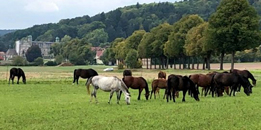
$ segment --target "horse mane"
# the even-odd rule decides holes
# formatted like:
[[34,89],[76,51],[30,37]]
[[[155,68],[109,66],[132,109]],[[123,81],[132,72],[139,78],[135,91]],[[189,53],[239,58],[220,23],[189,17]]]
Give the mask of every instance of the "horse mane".
[[244,70],[248,73],[249,78],[254,81],[256,81],[256,80],[252,74],[252,72],[251,74],[248,70]]
[[123,81],[124,77],[122,80],[119,78],[115,76],[112,77],[114,77],[120,81],[122,86],[123,86],[126,91],[126,92],[130,94],[129,90],[128,92],[128,87],[126,85]]
[[20,68],[18,68],[20,72],[23,79],[24,80],[26,80],[25,74],[23,70]]

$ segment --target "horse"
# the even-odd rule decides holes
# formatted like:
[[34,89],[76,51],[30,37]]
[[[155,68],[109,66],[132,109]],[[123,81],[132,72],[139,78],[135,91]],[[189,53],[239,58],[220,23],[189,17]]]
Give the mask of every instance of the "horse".
[[[245,93],[248,97],[250,94],[251,85],[247,78],[244,77],[240,75],[233,73],[216,73],[213,78],[213,81],[215,85],[215,91],[217,91],[218,96],[223,96],[220,94],[224,91],[224,87],[226,86],[230,86],[231,90],[229,95],[231,96],[231,95],[233,91],[233,96],[235,96],[235,92],[240,84],[241,85],[242,85]],[[212,91],[212,97],[214,97],[214,93]]]
[[124,70],[123,73],[123,77],[126,76],[132,76],[132,71],[130,70]]
[[74,74],[73,78],[74,76],[73,84],[74,84],[76,80],[77,86],[78,84],[79,77],[80,77],[84,79],[88,78],[89,79],[91,77],[96,76],[99,74],[93,69],[76,69],[74,70]]
[[[244,77],[248,79],[250,78],[252,81],[253,86],[256,86],[256,80],[252,74],[247,70],[240,70],[236,69],[232,69],[231,68],[230,73],[234,73]],[[241,87],[241,86],[239,86],[238,89],[239,92]],[[252,90],[252,88],[250,89]],[[252,91],[250,92],[252,93]]]
[[166,79],[166,72],[160,71],[158,74],[158,78],[161,78]]
[[156,93],[155,95],[156,91],[157,91],[159,96],[159,91],[156,90],[163,89],[165,89],[165,92],[164,97],[165,97],[167,85],[167,80],[162,78],[158,78],[160,79],[155,79],[153,80],[151,86],[152,84],[152,88],[150,98],[151,100],[152,94],[153,92],[154,94],[154,99],[156,99]]
[[[165,91],[163,99],[165,99],[165,97],[167,94],[167,80],[162,78],[158,78],[160,79],[155,79],[153,80],[151,86],[152,84],[152,89],[151,93],[150,98],[151,99],[153,92],[154,94],[154,99],[156,99],[156,91],[158,94],[159,97],[159,91],[157,90],[161,89],[165,89]],[[179,95],[178,90],[175,94],[176,97],[178,98]]]
[[198,90],[198,87],[202,87],[202,91],[201,96],[203,96],[203,92],[205,91],[205,97],[207,94],[208,90],[211,86],[212,81],[213,77],[213,74],[205,74],[207,75],[203,74],[192,74],[194,75],[189,75],[189,78],[193,81],[197,88]]
[[122,79],[123,81],[129,89],[130,88],[135,89],[139,89],[139,94],[137,100],[140,100],[140,96],[142,91],[143,91],[144,88],[146,92],[145,91],[145,96],[146,100],[148,100],[149,94],[149,89],[147,81],[142,77],[141,77],[126,76]]
[[111,77],[99,76],[92,76],[88,81],[86,85],[88,94],[90,94],[90,90],[89,87],[91,83],[94,88],[93,92],[91,94],[91,98],[90,102],[92,102],[93,95],[95,97],[96,101],[97,104],[98,102],[96,97],[96,93],[98,89],[100,89],[106,92],[110,92],[110,95],[108,103],[110,104],[110,102],[114,92],[118,93],[117,94],[117,104],[119,104],[120,96],[120,92],[123,92],[125,96],[125,100],[128,106],[130,103],[130,94],[127,87],[123,81],[117,77],[115,76]]
[[17,76],[18,80],[17,79],[17,84],[19,84],[19,80],[21,76],[22,78],[22,80],[25,85],[26,83],[26,77],[24,71],[20,68],[11,68],[10,71],[9,83],[10,85],[10,78],[12,80],[12,84],[14,84],[14,77]]
[[183,96],[182,101],[185,102],[185,97],[186,93],[188,90],[192,93],[195,100],[198,101],[199,101],[198,92],[196,89],[196,87],[192,80],[190,80],[187,76],[176,75],[172,75],[174,74],[168,76],[167,85],[167,103],[169,100],[169,96],[171,101],[171,95],[173,99],[173,102],[175,102],[175,97],[174,95],[176,91],[181,91],[182,89],[183,93]]

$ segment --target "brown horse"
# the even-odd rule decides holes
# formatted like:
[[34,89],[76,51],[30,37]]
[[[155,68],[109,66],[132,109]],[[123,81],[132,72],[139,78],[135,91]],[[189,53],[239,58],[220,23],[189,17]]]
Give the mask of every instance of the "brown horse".
[[195,85],[192,80],[190,80],[187,76],[173,75],[173,74],[168,76],[167,84],[168,88],[167,89],[167,103],[169,100],[169,96],[171,101],[171,97],[173,98],[173,102],[175,102],[175,96],[174,96],[176,91],[181,91],[182,89],[183,93],[183,96],[182,101],[185,102],[185,96],[187,91],[189,90],[194,97],[195,100],[198,101],[199,101],[198,92],[196,89]]
[[[166,94],[167,96],[167,90],[166,92],[167,86],[167,80],[162,78],[158,78],[160,79],[154,79],[152,83],[152,89],[150,97],[151,100],[152,94],[153,92],[154,94],[154,99],[156,99],[156,94],[157,92],[159,97],[160,96],[159,93],[159,89],[165,89],[165,91],[163,99],[165,99]],[[179,94],[178,90],[175,94],[175,95],[178,99]]]
[[75,83],[75,80],[78,85],[79,76],[80,77],[84,79],[88,78],[89,79],[91,77],[98,75],[98,73],[93,69],[75,69],[74,72],[74,78],[73,83]]
[[158,78],[161,78],[166,79],[166,72],[160,71],[158,74]]
[[197,88],[198,90],[198,87],[202,87],[202,91],[201,95],[202,97],[205,90],[205,95],[206,97],[207,93],[208,90],[211,86],[213,75],[214,74],[192,74],[194,75],[190,75],[189,78],[193,81]]
[[[217,91],[218,96],[223,96],[220,94],[224,91],[224,87],[226,86],[230,86],[231,90],[230,93],[230,97],[233,91],[233,96],[235,96],[235,92],[240,84],[241,85],[242,85],[244,89],[245,94],[248,96],[250,95],[250,91],[251,85],[249,81],[244,77],[237,74],[231,73],[216,73],[213,78],[213,81],[215,85],[214,88],[216,93]],[[212,96],[213,98],[214,94],[212,91]]]
[[17,84],[19,84],[19,80],[21,76],[22,78],[22,80],[25,85],[26,83],[26,79],[24,71],[20,68],[11,68],[10,71],[9,83],[10,85],[10,78],[12,80],[12,84],[14,84],[14,77],[17,76],[18,80],[17,79]]
[[138,77],[126,76],[122,79],[123,81],[129,89],[130,88],[135,89],[139,89],[138,101],[139,99],[140,101],[140,96],[142,91],[143,91],[144,88],[146,92],[145,95],[146,100],[148,100],[149,94],[149,88],[147,82],[143,77]]
[[132,71],[130,70],[124,70],[123,73],[123,77],[128,76],[132,76]]
[[[244,77],[248,79],[250,78],[252,81],[253,86],[256,86],[256,80],[252,74],[247,70],[242,70],[234,69],[229,71],[231,72],[229,73],[234,73]],[[238,86],[238,91],[240,91],[241,86]],[[250,90],[251,90],[251,94],[252,92],[252,86]]]

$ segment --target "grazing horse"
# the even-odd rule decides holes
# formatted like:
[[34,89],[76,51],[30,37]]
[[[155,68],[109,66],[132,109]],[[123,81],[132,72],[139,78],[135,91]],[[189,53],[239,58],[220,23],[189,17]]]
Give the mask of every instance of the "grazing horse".
[[132,71],[130,70],[124,70],[123,73],[123,77],[128,76],[132,76]]
[[202,87],[202,91],[201,96],[203,96],[203,92],[205,91],[205,97],[207,94],[208,90],[211,86],[213,75],[214,74],[205,74],[207,75],[203,74],[192,74],[194,75],[189,75],[189,78],[193,81],[196,86],[197,90],[199,88],[197,87]]
[[[222,93],[224,91],[224,87],[226,86],[230,86],[231,88],[230,95],[229,93],[230,97],[233,91],[233,96],[235,96],[235,92],[240,84],[241,85],[242,85],[244,89],[245,94],[248,96],[250,95],[250,91],[251,85],[249,81],[244,77],[237,74],[231,73],[216,73],[213,78],[213,81],[215,85],[215,91],[217,92],[218,96],[222,96],[221,92]],[[214,97],[214,93],[212,91],[212,97]]]
[[149,94],[149,88],[147,82],[143,77],[139,77],[125,76],[123,79],[123,81],[129,89],[130,88],[135,89],[139,89],[138,101],[139,99],[140,101],[140,96],[142,91],[143,91],[144,88],[146,92],[145,91],[145,96],[146,100],[148,100]]
[[125,100],[128,106],[130,103],[130,94],[127,87],[123,81],[117,77],[116,76],[112,77],[98,76],[94,76],[89,79],[86,85],[87,87],[88,94],[90,94],[90,90],[89,87],[91,83],[94,88],[94,89],[91,95],[91,99],[90,102],[92,101],[92,97],[94,96],[96,100],[96,104],[98,102],[96,97],[96,93],[98,89],[100,89],[106,92],[110,92],[110,97],[108,103],[110,103],[112,97],[114,92],[117,92],[117,102],[119,105],[120,96],[120,92],[123,92],[125,96]]
[[[159,96],[159,91],[156,90],[163,89],[165,89],[166,90],[167,86],[167,80],[162,78],[158,78],[160,79],[155,79],[153,80],[151,86],[152,84],[152,88],[150,98],[151,100],[152,94],[153,92],[154,94],[154,99],[156,99],[156,93],[155,95],[156,91],[157,91]],[[166,95],[166,91],[165,92]],[[165,95],[164,96],[165,98]]]
[[91,77],[96,76],[99,74],[93,69],[75,69],[74,72],[74,78],[73,83],[75,83],[75,80],[78,85],[79,76],[80,77],[84,79],[88,78],[89,79]]
[[171,101],[171,95],[173,99],[173,102],[175,102],[175,97],[174,95],[176,91],[181,91],[182,89],[183,93],[183,96],[182,101],[185,102],[185,96],[187,91],[189,90],[193,95],[195,100],[198,101],[199,101],[198,92],[196,89],[195,85],[192,80],[190,80],[187,76],[173,75],[173,74],[168,76],[167,85],[168,86],[167,91],[167,103],[169,100],[169,96]]
[[[165,89],[165,93],[163,99],[165,99],[165,95],[167,95],[167,80],[162,78],[158,78],[160,79],[154,79],[152,82],[152,89],[151,93],[150,98],[151,99],[153,92],[154,94],[154,99],[156,99],[156,92],[158,93],[158,97],[159,95],[160,97],[159,92],[158,90],[161,89]],[[179,95],[178,90],[175,94],[176,97],[178,98]]]
[[9,83],[10,85],[10,78],[12,80],[12,84],[14,84],[14,77],[17,76],[18,77],[17,84],[19,84],[19,80],[21,76],[22,78],[22,80],[25,85],[26,83],[26,79],[24,71],[20,68],[11,68],[10,71]]
[[[244,77],[248,79],[249,77],[252,81],[253,86],[256,86],[256,80],[252,74],[247,70],[242,70],[234,69],[232,70],[231,68],[230,73],[234,73]],[[238,86],[238,91],[240,91],[241,86]],[[252,86],[250,90],[251,90],[251,94],[252,92]]]
[[158,78],[161,78],[166,79],[166,72],[160,71],[158,74]]

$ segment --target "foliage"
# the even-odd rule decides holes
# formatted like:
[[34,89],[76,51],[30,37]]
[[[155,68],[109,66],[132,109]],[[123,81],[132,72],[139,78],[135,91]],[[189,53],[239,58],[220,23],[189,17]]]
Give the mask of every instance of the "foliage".
[[131,49],[127,55],[125,61],[126,64],[128,68],[135,68],[137,63],[138,56],[138,52],[136,50],[132,49]]
[[63,56],[62,55],[59,55],[55,56],[55,63],[57,64],[61,64],[63,61]]
[[121,62],[119,62],[118,65],[118,69],[124,69],[124,64]]
[[13,58],[12,65],[17,66],[22,66],[27,64],[27,63],[26,59],[20,56],[17,56]]
[[56,66],[58,64],[56,62],[52,61],[48,61],[43,65],[48,66]]
[[40,66],[41,66],[45,63],[44,62],[42,57],[39,57],[37,58],[33,61],[35,65]]
[[33,62],[36,58],[41,57],[42,57],[41,50],[38,45],[32,45],[32,46],[27,49],[29,50],[27,50],[25,55],[28,62]]

